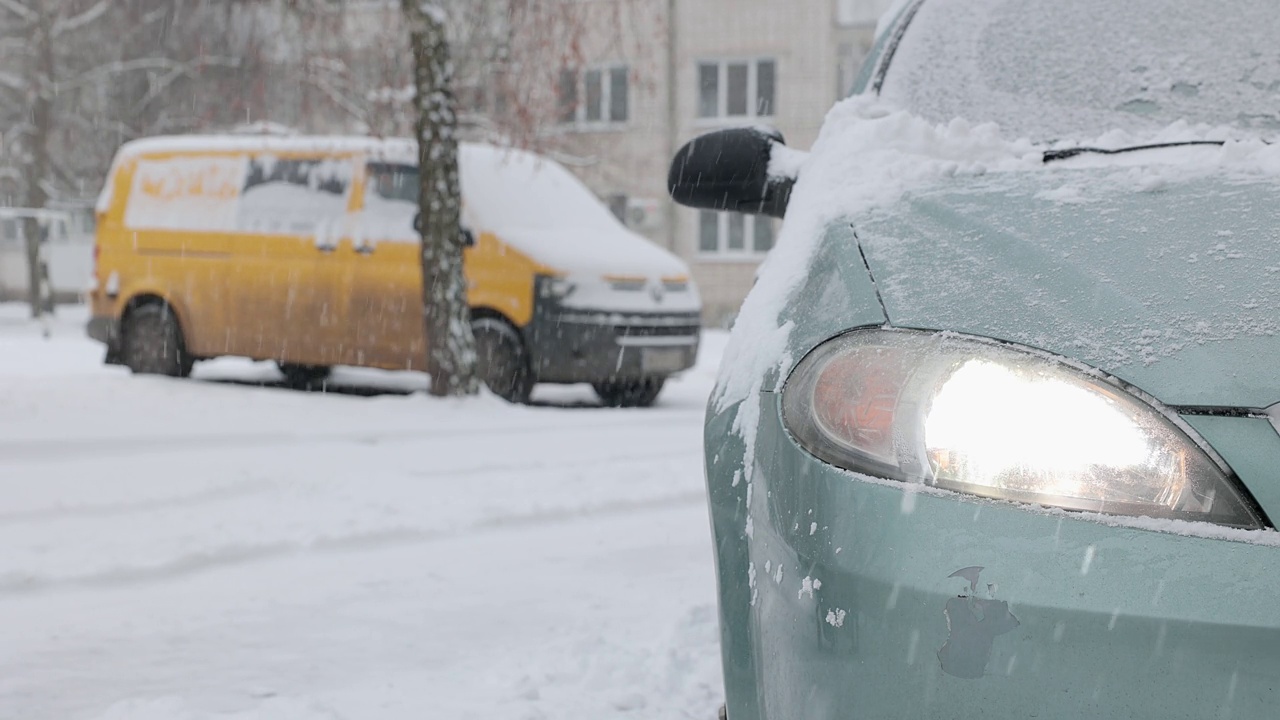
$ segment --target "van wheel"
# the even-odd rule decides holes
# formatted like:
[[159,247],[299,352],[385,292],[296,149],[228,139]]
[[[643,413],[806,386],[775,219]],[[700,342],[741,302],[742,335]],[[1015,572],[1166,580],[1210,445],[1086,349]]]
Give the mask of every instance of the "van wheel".
[[308,389],[323,383],[331,374],[331,368],[327,366],[322,366],[277,362],[277,367],[284,376],[286,385],[293,388]]
[[510,402],[523,403],[528,401],[534,385],[532,369],[520,335],[509,323],[495,318],[480,318],[472,321],[476,350],[476,375],[493,393]]
[[664,386],[666,378],[659,377],[636,380],[620,380],[594,384],[593,387],[603,404],[609,407],[649,407],[653,405]]
[[186,350],[178,320],[166,304],[148,304],[131,310],[125,318],[123,324],[120,351],[120,359],[133,373],[163,375],[173,377],[187,377],[191,372],[195,360]]

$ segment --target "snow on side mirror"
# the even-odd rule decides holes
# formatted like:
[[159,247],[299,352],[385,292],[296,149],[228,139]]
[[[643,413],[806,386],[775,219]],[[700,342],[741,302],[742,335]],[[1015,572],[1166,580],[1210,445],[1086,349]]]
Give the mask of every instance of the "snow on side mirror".
[[[668,188],[672,198],[679,204],[694,208],[765,215],[778,218],[784,217],[796,176],[794,170],[779,172],[774,162],[774,174],[770,173],[771,162],[777,148],[787,152],[783,137],[778,131],[755,128],[735,128],[706,134],[686,144],[673,159],[668,181]],[[786,162],[787,166],[794,168],[795,162]]]

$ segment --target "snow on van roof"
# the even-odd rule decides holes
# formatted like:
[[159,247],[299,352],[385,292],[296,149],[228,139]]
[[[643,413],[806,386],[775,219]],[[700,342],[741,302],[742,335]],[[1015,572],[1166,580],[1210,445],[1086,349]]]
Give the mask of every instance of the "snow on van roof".
[[118,149],[95,207],[100,214],[109,208],[113,196],[115,177],[120,166],[125,162],[148,155],[244,152],[292,153],[313,152],[347,154],[365,153],[388,161],[416,164],[417,148],[413,140],[405,138],[379,138],[364,136],[290,136],[268,135],[181,135],[148,137],[127,142]]
[[262,152],[372,153],[407,161],[417,161],[416,142],[407,138],[380,138],[365,136],[292,136],[270,135],[182,135],[150,137],[127,142],[117,152],[117,159],[127,159],[150,154],[253,151]]
[[[498,226],[517,225],[527,229],[532,221],[542,229],[570,224],[600,229],[617,221],[574,176],[553,160],[523,150],[471,143],[460,143],[459,160],[469,204],[483,206],[485,217]],[[417,141],[406,138],[380,138],[360,136],[190,135],[149,137],[124,143],[118,151],[97,205],[98,212],[104,212],[110,204],[115,174],[122,162],[147,156],[172,154],[283,153],[359,154],[384,162],[418,165]],[[573,204],[566,208],[566,200],[590,198]]]
[[[492,229],[503,230],[511,227],[542,230],[570,226],[600,230],[615,228],[617,220],[574,175],[553,160],[523,150],[471,143],[460,143],[459,151],[462,179],[469,205],[477,206]],[[407,138],[379,138],[359,136],[191,135],[153,137],[128,142],[120,148],[98,204],[99,211],[104,211],[110,203],[114,173],[121,162],[152,155],[232,153],[236,152],[283,153],[359,154],[385,162],[418,165],[417,142]]]
[[[628,230],[575,175],[555,161],[532,152],[483,144],[459,143],[460,182],[464,198],[464,221],[476,228],[497,233],[516,248],[546,264],[565,267],[580,267],[587,257],[601,261],[604,273],[615,267],[654,276],[687,274],[687,267],[672,254]],[[96,208],[103,213],[110,206],[115,175],[121,163],[142,157],[173,154],[210,155],[225,153],[317,153],[329,155],[358,155],[371,160],[417,166],[417,142],[406,138],[385,139],[356,136],[193,135],[146,138],[124,144],[117,154]]]

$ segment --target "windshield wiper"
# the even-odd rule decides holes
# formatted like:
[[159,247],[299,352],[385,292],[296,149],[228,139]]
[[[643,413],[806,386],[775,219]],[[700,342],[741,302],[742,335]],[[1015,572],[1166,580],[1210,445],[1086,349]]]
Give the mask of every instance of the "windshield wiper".
[[1226,141],[1206,140],[1186,141],[1152,144],[1142,145],[1113,149],[1090,147],[1081,147],[1044,151],[1043,162],[1046,163],[1073,158],[1085,154],[1115,155],[1140,151],[1189,146],[1224,146]]

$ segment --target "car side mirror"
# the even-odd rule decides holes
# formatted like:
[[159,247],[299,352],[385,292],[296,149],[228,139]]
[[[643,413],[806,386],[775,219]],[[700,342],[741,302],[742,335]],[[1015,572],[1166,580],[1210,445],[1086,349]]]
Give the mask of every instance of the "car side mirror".
[[786,172],[779,169],[775,162],[774,173],[770,173],[771,161],[780,147],[786,153],[784,137],[778,131],[755,128],[736,128],[706,134],[686,144],[673,158],[668,181],[670,196],[679,204],[694,208],[764,215],[779,218],[784,217],[796,177],[794,171]]
[[414,215],[412,222],[413,229],[420,234],[423,232],[423,223],[421,213],[419,212]]

